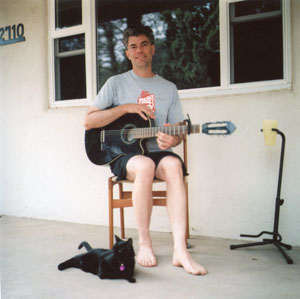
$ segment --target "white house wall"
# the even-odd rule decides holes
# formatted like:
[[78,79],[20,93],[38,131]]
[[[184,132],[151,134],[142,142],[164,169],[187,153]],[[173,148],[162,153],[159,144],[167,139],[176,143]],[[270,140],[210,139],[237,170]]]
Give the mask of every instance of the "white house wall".
[[[0,23],[1,27],[20,23],[24,23],[26,41],[19,43],[0,47],[0,130],[1,134],[0,149],[0,214],[102,225],[108,225],[107,179],[110,174],[109,168],[92,165],[86,157],[83,140],[84,136],[83,119],[87,107],[49,109],[48,98],[49,93],[47,29],[48,25],[47,1],[33,0],[14,1],[0,0]],[[240,233],[255,234],[263,230],[272,230],[280,151],[280,136],[275,147],[264,147],[263,135],[260,131],[263,119],[273,118],[278,119],[280,129],[286,134],[287,142],[282,187],[282,198],[286,201],[281,208],[280,223],[280,231],[286,243],[300,246],[300,156],[300,94],[300,59],[298,54],[300,50],[300,1],[292,0],[291,4],[292,52],[292,90],[265,92],[242,95],[232,95],[184,100],[182,102],[185,113],[189,113],[194,124],[217,120],[232,120],[236,125],[238,130],[230,137],[212,137],[200,134],[195,134],[188,137],[189,149],[189,170],[190,222],[191,234],[229,238],[238,238]],[[165,209],[154,208],[151,229],[155,230],[170,231],[170,227]],[[126,227],[135,227],[133,212],[127,210]]]

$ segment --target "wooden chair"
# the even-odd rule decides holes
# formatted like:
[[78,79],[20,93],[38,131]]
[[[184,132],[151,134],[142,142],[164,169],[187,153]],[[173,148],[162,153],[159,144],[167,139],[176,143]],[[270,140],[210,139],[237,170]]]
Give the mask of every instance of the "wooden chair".
[[[132,181],[126,180],[117,181],[117,178],[115,176],[108,178],[108,189],[109,211],[109,244],[111,249],[113,247],[114,239],[114,209],[120,209],[120,220],[121,234],[121,238],[125,238],[124,215],[124,208],[131,207],[133,206],[132,199],[132,191],[124,191],[124,185],[133,183]],[[166,190],[162,190],[158,191],[153,190],[153,206],[166,206],[167,202],[166,196],[167,194]],[[189,239],[189,215],[188,208],[189,210],[188,201],[188,186],[187,177],[184,177],[185,189],[186,189],[187,209],[187,219],[186,238]],[[187,134],[183,135],[183,140],[181,144],[183,147],[183,161],[187,170]],[[118,188],[117,197],[114,197],[114,188],[116,185]],[[164,182],[156,179],[153,182],[153,184]]]

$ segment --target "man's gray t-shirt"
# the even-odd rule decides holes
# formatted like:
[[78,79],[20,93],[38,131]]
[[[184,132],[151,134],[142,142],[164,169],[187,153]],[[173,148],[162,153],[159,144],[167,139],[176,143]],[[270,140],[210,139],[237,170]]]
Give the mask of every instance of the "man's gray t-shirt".
[[[154,77],[148,78],[137,76],[132,70],[122,74],[110,77],[103,86],[97,96],[92,103],[92,106],[102,110],[124,104],[133,103],[147,104],[154,112],[155,118],[154,122],[155,126],[162,126],[166,123],[174,124],[182,121],[184,117],[177,89],[174,84],[156,74]],[[147,149],[150,151],[159,151],[155,138],[150,138],[147,143]]]

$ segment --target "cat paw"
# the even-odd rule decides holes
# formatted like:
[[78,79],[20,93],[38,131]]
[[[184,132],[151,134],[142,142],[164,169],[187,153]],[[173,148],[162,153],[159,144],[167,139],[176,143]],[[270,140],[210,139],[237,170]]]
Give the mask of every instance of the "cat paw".
[[127,280],[129,281],[127,282],[134,283],[136,282],[136,279],[132,277],[133,278],[128,278]]

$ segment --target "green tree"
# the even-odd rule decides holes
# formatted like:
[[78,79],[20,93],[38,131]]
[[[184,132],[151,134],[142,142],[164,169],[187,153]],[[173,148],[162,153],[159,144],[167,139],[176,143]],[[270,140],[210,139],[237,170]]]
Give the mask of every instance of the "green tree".
[[[219,56],[219,37],[218,14],[218,1],[209,1],[209,4],[198,5],[188,10],[179,8],[174,11],[166,11],[161,14],[162,20],[167,24],[166,37],[164,43],[160,47],[165,46],[166,53],[163,53],[163,56],[168,58],[162,61],[160,73],[176,84],[179,89],[183,89],[219,85],[219,70],[218,66]],[[218,64],[214,66],[214,72],[210,69],[214,63]],[[218,73],[217,76],[213,73]]]

